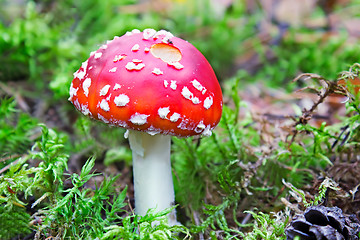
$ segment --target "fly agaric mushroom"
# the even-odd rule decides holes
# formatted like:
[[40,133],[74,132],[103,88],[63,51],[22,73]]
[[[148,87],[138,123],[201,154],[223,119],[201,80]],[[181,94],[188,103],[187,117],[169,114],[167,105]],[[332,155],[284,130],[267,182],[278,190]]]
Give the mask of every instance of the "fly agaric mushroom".
[[[70,100],[79,111],[94,119],[100,120],[112,126],[118,126],[128,129],[128,135],[133,156],[133,166],[135,197],[135,212],[140,215],[145,215],[150,208],[155,208],[158,212],[174,205],[174,194],[170,158],[171,136],[186,137],[200,134],[208,136],[220,120],[222,112],[222,91],[213,70],[207,60],[194,46],[164,30],[156,31],[152,29],[145,29],[144,31],[134,30],[121,37],[117,37],[103,45],[96,51],[91,53],[89,57],[75,73],[70,89]],[[176,224],[175,210],[169,216],[169,224]]]

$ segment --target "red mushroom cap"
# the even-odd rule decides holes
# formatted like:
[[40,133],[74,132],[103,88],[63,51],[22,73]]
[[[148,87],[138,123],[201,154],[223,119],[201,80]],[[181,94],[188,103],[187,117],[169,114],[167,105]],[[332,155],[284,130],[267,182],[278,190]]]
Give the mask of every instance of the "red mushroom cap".
[[121,37],[116,37],[102,46],[95,52],[91,53],[89,57],[75,73],[70,89],[70,100],[78,110],[84,114],[109,124],[135,130],[143,131],[153,134],[159,133],[180,136],[190,136],[199,134],[210,135],[212,130],[220,120],[222,112],[222,94],[221,89],[213,70],[207,60],[194,46],[164,30],[156,31],[152,29],[145,29],[144,31],[134,30]]

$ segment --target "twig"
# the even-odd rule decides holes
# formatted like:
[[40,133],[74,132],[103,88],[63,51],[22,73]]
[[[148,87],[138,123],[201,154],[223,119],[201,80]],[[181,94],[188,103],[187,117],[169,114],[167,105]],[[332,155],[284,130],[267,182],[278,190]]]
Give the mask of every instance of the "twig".
[[1,174],[9,169],[11,165],[12,167],[13,164],[17,164],[17,163],[20,159],[19,157],[18,159],[5,166],[4,168],[0,169],[0,174]]
[[[23,208],[25,208],[25,206],[21,204],[14,201],[10,201],[15,205]],[[6,198],[0,195],[0,198],[4,199]]]
[[315,74],[306,73],[300,75],[293,80],[293,82],[295,82],[302,78],[306,77],[305,78],[304,80],[313,79],[318,80],[321,85],[325,87],[325,91],[319,91],[315,89],[310,87],[306,87],[300,90],[311,89],[316,91],[319,97],[319,98],[313,105],[309,110],[305,109],[302,110],[303,114],[296,121],[293,126],[294,130],[295,129],[289,144],[289,146],[291,146],[299,132],[300,131],[296,130],[296,126],[301,125],[306,125],[314,115],[314,112],[321,103],[323,103],[326,98],[330,95],[334,93],[338,93],[344,95],[349,96],[348,92],[346,90],[343,86],[338,85],[336,81],[330,81],[325,79],[319,75]]
[[[200,226],[201,225],[200,220],[198,216],[198,212],[197,211],[193,211],[193,215],[194,221],[196,226]],[[199,240],[204,240],[204,235],[201,231],[199,234]]]
[[127,200],[129,208],[130,208],[130,211],[134,216],[135,212],[131,205],[130,198],[127,194]]
[[0,162],[4,162],[11,159],[16,158],[17,158],[21,155],[16,154],[12,156],[3,157],[5,158],[0,158]]
[[[249,221],[251,219],[252,215],[249,211],[245,216],[241,222],[241,224],[242,226],[246,225]],[[241,225],[238,229],[240,232],[242,228]],[[252,211],[252,210],[253,209],[249,210]]]
[[26,112],[30,112],[30,108],[29,106],[21,95],[16,91],[10,87],[5,84],[0,82],[0,88],[4,90],[8,95],[13,96],[16,100],[17,103],[22,110]]

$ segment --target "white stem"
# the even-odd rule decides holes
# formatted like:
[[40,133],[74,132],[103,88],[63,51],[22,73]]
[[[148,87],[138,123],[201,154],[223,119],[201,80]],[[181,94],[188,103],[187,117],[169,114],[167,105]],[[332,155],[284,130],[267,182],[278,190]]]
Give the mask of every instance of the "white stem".
[[[129,133],[129,138],[130,146],[132,150],[133,162],[134,187],[135,191],[135,213],[139,215],[145,215],[150,208],[155,208],[158,212],[174,205],[174,192],[171,168],[170,156],[171,136],[158,134],[152,136],[148,133],[130,130]],[[169,217],[169,224],[173,225],[176,224],[176,214],[174,210]]]

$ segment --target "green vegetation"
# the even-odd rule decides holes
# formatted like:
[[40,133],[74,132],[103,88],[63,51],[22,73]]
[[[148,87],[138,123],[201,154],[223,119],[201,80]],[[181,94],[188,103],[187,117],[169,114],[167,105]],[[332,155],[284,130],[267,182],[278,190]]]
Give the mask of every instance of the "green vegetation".
[[[360,100],[357,90],[350,82],[360,78],[360,37],[340,25],[331,26],[338,31],[329,32],[326,23],[314,27],[303,22],[300,26],[288,24],[284,30],[275,20],[265,19],[268,9],[260,4],[251,6],[242,1],[232,1],[230,6],[214,5],[209,0],[191,1],[80,0],[58,1],[18,1],[0,0],[0,128],[0,239],[22,239],[26,237],[37,239],[163,239],[286,239],[285,228],[295,213],[309,206],[321,204],[341,207],[346,214],[359,213],[359,207],[353,202],[358,200],[359,173]],[[170,226],[166,221],[166,215],[171,209],[156,213],[151,210],[144,216],[136,216],[133,211],[133,194],[131,168],[131,154],[122,128],[112,128],[84,117],[67,101],[72,75],[91,52],[107,40],[135,28],[166,29],[192,43],[206,56],[213,67],[223,88],[224,106],[222,119],[211,137],[181,139],[173,137],[172,162],[176,196],[178,220],[182,225]],[[336,7],[331,11],[341,19],[357,18],[360,12],[348,9],[359,9],[360,1],[354,0],[347,3],[346,8]],[[326,15],[318,5],[310,15],[311,19],[326,20]],[[304,105],[300,98],[311,101]]]

